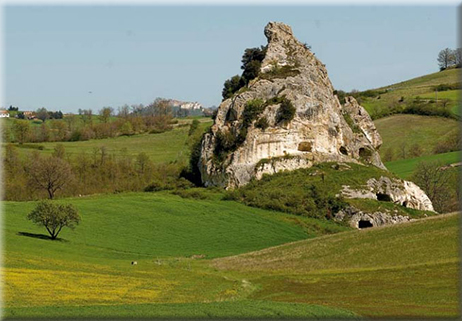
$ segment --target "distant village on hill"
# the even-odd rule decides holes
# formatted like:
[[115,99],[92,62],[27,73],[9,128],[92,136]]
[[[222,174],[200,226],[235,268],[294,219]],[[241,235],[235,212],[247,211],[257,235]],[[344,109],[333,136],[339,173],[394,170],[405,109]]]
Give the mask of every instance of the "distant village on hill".
[[[36,110],[37,111],[25,110],[20,110],[20,108],[16,106],[11,105],[7,108],[0,108],[0,118],[12,118],[32,120],[37,120],[45,118],[39,114],[46,114],[46,119],[61,119],[67,116],[74,115],[74,113],[64,113],[60,110],[56,111],[50,111],[43,107]],[[208,107],[203,107],[203,105],[198,102],[186,102],[174,99],[165,100],[170,108],[173,117],[181,118],[191,116],[212,116],[213,110],[217,108],[216,106]],[[128,104],[118,108],[119,112],[124,109],[130,109],[134,113],[138,110],[145,108],[147,108],[141,104],[137,105],[132,105],[128,108]],[[78,113],[79,115],[83,109],[79,109]]]

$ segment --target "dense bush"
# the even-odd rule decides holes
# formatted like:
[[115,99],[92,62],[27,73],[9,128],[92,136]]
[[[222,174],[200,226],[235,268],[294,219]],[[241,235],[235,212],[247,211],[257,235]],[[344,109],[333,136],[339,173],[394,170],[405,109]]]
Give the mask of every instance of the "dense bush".
[[293,105],[290,100],[284,97],[283,98],[277,113],[276,120],[278,123],[282,123],[286,124],[291,121],[294,117],[296,112],[296,109]]
[[327,179],[328,175],[321,174],[318,169],[302,170],[280,173],[270,176],[265,176],[259,181],[252,181],[247,185],[237,190],[228,192],[224,199],[240,201],[247,205],[267,209],[311,217],[329,219],[341,209],[348,205],[341,197],[336,197],[337,191]]
[[261,65],[266,53],[266,47],[262,46],[259,48],[250,48],[246,49],[242,57],[241,63],[242,61],[241,69],[243,69],[242,76],[236,75],[225,81],[222,93],[223,101],[231,97],[242,88],[248,85],[249,82],[257,77],[258,77]]
[[256,127],[262,129],[263,131],[267,129],[269,127],[269,123],[266,117],[260,117],[255,124]]
[[436,86],[434,86],[431,88],[435,91],[441,91],[456,90],[461,89],[461,83],[455,83],[451,84],[440,84]]

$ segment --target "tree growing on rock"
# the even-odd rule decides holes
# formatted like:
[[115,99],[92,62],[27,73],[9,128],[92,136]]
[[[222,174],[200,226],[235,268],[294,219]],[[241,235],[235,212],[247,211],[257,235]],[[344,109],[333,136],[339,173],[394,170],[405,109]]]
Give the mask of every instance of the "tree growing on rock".
[[50,201],[45,200],[38,203],[34,210],[28,214],[27,218],[39,226],[44,226],[50,235],[51,239],[55,240],[63,228],[66,227],[73,229],[78,225],[81,219],[75,207],[71,204],[55,204]]

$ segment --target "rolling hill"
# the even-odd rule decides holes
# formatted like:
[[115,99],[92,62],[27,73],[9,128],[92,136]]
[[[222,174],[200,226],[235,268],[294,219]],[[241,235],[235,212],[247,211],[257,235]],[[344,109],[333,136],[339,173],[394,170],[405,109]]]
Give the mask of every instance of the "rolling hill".
[[386,110],[395,106],[405,106],[418,97],[422,98],[428,102],[432,106],[436,107],[436,101],[438,98],[440,106],[444,99],[448,100],[445,107],[450,110],[455,114],[459,114],[458,105],[460,94],[460,90],[441,91],[436,94],[435,87],[439,85],[460,86],[460,69],[450,69],[426,75],[398,83],[370,90],[369,92],[373,92],[369,97],[361,96],[361,103],[372,116],[378,115],[381,111]]
[[458,294],[460,266],[458,234],[459,228],[459,213],[438,216],[409,223],[378,228],[340,233],[292,243],[259,251],[226,258],[214,259],[213,266],[223,271],[234,272],[254,283],[258,284],[258,290],[249,295],[253,299],[316,304],[345,308],[366,317],[418,317],[424,315],[428,317],[454,317],[459,315],[459,298]]
[[[45,229],[34,225],[25,218],[34,206],[35,202],[5,202],[4,233],[6,254],[3,259],[4,291],[4,316],[116,316],[120,315],[153,316],[173,315],[188,316],[236,314],[236,304],[219,302],[240,299],[249,291],[240,280],[215,273],[210,269],[197,266],[202,260],[190,258],[194,255],[208,259],[247,252],[308,237],[307,230],[289,215],[250,208],[235,202],[219,200],[222,195],[209,192],[206,200],[187,199],[167,193],[136,193],[66,199],[77,207],[82,217],[82,221],[75,231],[63,230],[59,240],[53,242],[47,238]],[[349,315],[349,312],[315,306],[283,304],[278,308],[270,309],[262,315],[270,316],[325,315],[329,316]],[[243,314],[255,315],[262,309],[267,309],[268,304],[256,302],[257,307],[243,301]],[[319,235],[318,230],[312,230],[311,235]],[[139,263],[135,266],[129,264],[134,260]],[[154,304],[163,304],[159,308]]]

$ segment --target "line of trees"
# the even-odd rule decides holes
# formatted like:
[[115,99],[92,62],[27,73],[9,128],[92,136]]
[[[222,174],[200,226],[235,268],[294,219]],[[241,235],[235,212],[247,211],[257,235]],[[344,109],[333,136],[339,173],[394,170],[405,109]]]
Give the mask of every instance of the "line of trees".
[[441,71],[451,67],[460,68],[462,65],[462,48],[453,49],[447,48],[445,48],[439,52],[437,59],[438,65]]
[[117,155],[109,152],[105,146],[71,156],[67,154],[62,144],[57,144],[52,155],[44,156],[37,151],[30,152],[26,157],[20,157],[16,146],[8,143],[3,154],[4,173],[3,177],[4,195],[5,200],[22,201],[95,194],[100,193],[115,193],[129,191],[150,191],[166,189],[172,189],[178,186],[186,186],[190,184],[184,179],[180,179],[181,170],[186,166],[186,161],[163,164],[156,164],[151,161],[148,155],[142,152],[135,156],[128,155],[126,150]]
[[166,99],[158,98],[155,101],[147,106],[139,105],[134,105],[132,109],[127,105],[121,106],[117,115],[115,115],[114,109],[110,107],[104,107],[99,111],[98,115],[94,115],[91,109],[83,110],[79,108],[79,115],[69,115],[61,119],[50,119],[50,113],[44,108],[37,111],[37,116],[43,121],[38,126],[34,126],[30,121],[19,119],[14,121],[11,126],[2,126],[2,136],[4,142],[15,142],[21,144],[30,142],[69,141],[80,141],[84,140],[110,138],[125,135],[129,135],[145,133],[159,133],[172,129],[172,125],[175,121],[172,116],[171,109]]

